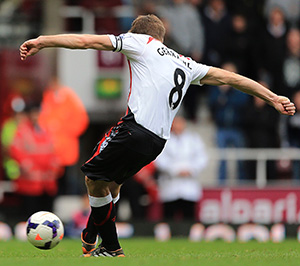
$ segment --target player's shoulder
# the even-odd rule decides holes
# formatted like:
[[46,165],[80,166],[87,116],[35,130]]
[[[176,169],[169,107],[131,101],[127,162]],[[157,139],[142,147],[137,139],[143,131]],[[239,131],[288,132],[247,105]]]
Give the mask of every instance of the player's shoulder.
[[129,39],[144,40],[150,39],[148,38],[151,37],[150,35],[142,34],[127,32],[128,33],[123,33],[119,35],[122,40]]
[[128,42],[132,41],[133,42],[137,42],[143,44],[148,44],[153,41],[157,41],[156,39],[149,35],[145,34],[134,33],[126,32],[128,33],[123,33],[118,36],[124,41]]

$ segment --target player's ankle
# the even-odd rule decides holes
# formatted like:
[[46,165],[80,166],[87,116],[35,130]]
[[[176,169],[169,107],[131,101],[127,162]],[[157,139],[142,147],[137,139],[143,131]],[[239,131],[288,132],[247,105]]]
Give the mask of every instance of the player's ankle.
[[86,242],[88,244],[94,244],[96,242],[97,236],[97,235],[93,237],[92,235],[88,233],[86,229],[85,228],[82,232],[82,241]]

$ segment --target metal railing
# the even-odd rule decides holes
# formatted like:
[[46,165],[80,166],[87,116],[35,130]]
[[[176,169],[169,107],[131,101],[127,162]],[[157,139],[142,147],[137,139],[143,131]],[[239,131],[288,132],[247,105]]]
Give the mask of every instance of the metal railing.
[[225,148],[223,149],[211,149],[209,152],[210,156],[210,160],[216,160],[234,161],[236,162],[240,160],[246,161],[247,160],[256,160],[256,186],[261,189],[267,185],[267,160],[300,160],[300,149],[294,148],[233,148]]

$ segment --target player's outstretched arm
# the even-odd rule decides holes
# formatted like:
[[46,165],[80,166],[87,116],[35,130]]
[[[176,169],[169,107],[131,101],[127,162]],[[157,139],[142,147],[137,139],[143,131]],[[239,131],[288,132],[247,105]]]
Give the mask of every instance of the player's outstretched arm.
[[113,50],[114,48],[111,43],[110,38],[106,35],[77,34],[61,34],[57,35],[51,35],[41,36],[35,39],[28,40],[23,43],[20,47],[20,54],[21,60],[25,60],[29,56],[34,55],[44,48],[55,47],[67,48],[72,49],[86,49],[109,50]]
[[296,109],[294,105],[288,98],[283,96],[279,96],[257,82],[251,79],[245,77],[241,75],[218,68],[212,67],[201,81],[202,84],[213,85],[219,86],[220,85],[228,85],[248,94],[259,97],[275,108],[279,113],[287,115],[294,115]]

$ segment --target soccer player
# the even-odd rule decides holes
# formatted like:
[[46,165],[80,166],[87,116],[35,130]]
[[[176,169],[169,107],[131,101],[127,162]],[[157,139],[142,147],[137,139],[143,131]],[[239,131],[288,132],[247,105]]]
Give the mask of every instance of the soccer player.
[[[52,47],[60,47],[74,49],[94,49],[121,52],[127,57],[130,71],[130,85],[128,99],[128,107],[125,115],[104,137],[97,145],[92,156],[81,168],[85,175],[85,180],[92,210],[87,225],[82,234],[82,243],[85,256],[98,256],[121,257],[124,253],[118,241],[115,224],[115,203],[118,199],[122,183],[156,158],[161,152],[169,136],[173,119],[190,84],[228,85],[246,93],[257,96],[265,101],[282,114],[291,115],[295,114],[295,106],[288,98],[277,95],[256,82],[240,75],[217,68],[204,65],[196,62],[170,49],[163,44],[165,32],[164,26],[160,19],[154,15],[143,15],[135,19],[129,32],[119,36],[109,35],[65,34],[42,36],[24,42],[20,47],[20,55],[22,60],[37,53],[43,48]],[[97,239],[97,233],[101,236],[102,242],[96,249]]]

